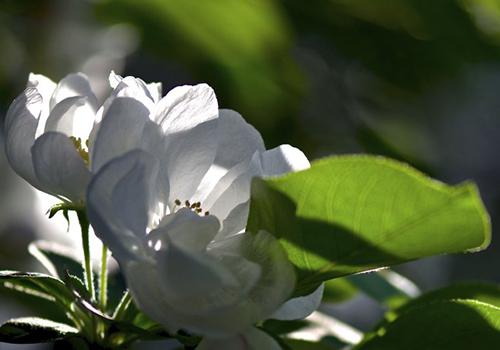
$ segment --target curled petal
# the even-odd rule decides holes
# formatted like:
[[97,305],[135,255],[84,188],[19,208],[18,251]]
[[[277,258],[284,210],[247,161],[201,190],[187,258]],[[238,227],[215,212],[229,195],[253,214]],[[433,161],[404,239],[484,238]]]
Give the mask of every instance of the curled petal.
[[87,97],[90,104],[95,110],[97,106],[97,99],[94,94],[90,86],[87,76],[81,73],[75,73],[68,75],[59,82],[52,95],[50,102],[50,108],[52,109],[60,102],[70,97],[78,96]]
[[301,319],[305,318],[315,311],[319,306],[321,302],[323,295],[324,288],[324,284],[321,284],[315,291],[310,294],[306,296],[294,298],[289,300],[282,305],[270,318],[281,320],[294,320]]
[[62,133],[68,136],[73,136],[80,139],[84,142],[87,140],[93,126],[95,114],[95,112],[87,97],[75,96],[66,99],[57,104],[50,113],[45,126],[45,131],[53,131]]
[[141,92],[154,102],[158,102],[161,98],[162,92],[162,83],[151,83],[147,84],[141,79],[130,76],[124,77],[118,75],[112,70],[109,76],[109,81],[110,85],[114,90],[119,89],[120,83],[122,87],[123,86],[127,86]]
[[153,119],[167,134],[175,133],[191,129],[197,125],[208,121],[217,118],[218,114],[218,106],[215,94],[212,88],[206,84],[200,84],[193,86],[187,85],[174,88],[164,97],[157,104]]
[[17,97],[12,103],[7,113],[5,121],[5,148],[7,159],[14,170],[27,181],[36,187],[40,187],[34,171],[31,153],[31,148],[34,142],[38,121],[37,119],[41,112],[43,100],[40,94],[33,88],[27,88],[24,92]]
[[222,220],[225,220],[233,208],[247,201],[250,197],[250,193],[251,179],[255,176],[260,176],[262,172],[259,159],[259,153],[256,152],[251,161],[245,161],[238,164],[232,168],[220,179],[211,192],[203,202],[210,212]]
[[262,176],[278,176],[290,172],[294,172],[306,169],[310,167],[310,164],[306,156],[297,148],[287,145],[283,145],[264,152],[261,156],[261,161],[263,172]]
[[241,162],[250,160],[255,152],[264,152],[265,148],[264,143],[260,134],[255,128],[246,122],[240,114],[232,110],[223,109],[219,110],[218,127],[218,137],[217,154],[214,163],[227,169],[232,167]]
[[27,87],[30,88],[34,88],[40,95],[43,101],[42,106],[40,111],[35,114],[39,121],[35,137],[40,136],[43,132],[45,126],[45,122],[47,119],[50,112],[50,100],[57,85],[51,80],[43,75],[30,73],[28,80]]
[[77,151],[72,141],[65,135],[55,132],[47,132],[38,138],[31,149],[34,169],[37,179],[47,192],[57,195],[62,195],[76,202],[84,199],[86,186],[90,180],[90,173],[85,164],[83,159]]

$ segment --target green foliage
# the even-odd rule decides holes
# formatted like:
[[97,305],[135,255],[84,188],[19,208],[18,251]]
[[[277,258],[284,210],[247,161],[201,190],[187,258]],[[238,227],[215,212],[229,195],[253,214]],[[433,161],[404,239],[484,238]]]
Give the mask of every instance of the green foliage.
[[419,292],[417,287],[409,280],[393,271],[388,270],[384,270],[370,273],[354,275],[346,277],[347,280],[366,294],[384,306],[389,308],[393,308],[405,303],[413,297]]
[[500,285],[496,284],[480,283],[468,283],[462,283],[431,291],[427,293],[388,313],[387,317],[391,320],[413,308],[417,307],[440,300],[444,300],[467,299],[480,301],[500,308]]
[[329,303],[339,303],[350,299],[357,295],[358,289],[351,283],[345,278],[337,278],[325,282],[325,287],[322,302]]
[[267,180],[255,179],[252,186],[251,205],[248,228],[252,233],[264,228],[279,239],[298,272],[297,294],[302,295],[311,291],[323,281],[342,276],[400,263],[432,255],[485,249],[490,240],[490,228],[489,219],[475,186],[470,183],[454,186],[449,186],[431,179],[407,165],[380,157],[366,156],[342,156],[327,158],[314,162],[310,169]]
[[78,329],[77,329],[66,324],[54,322],[46,319],[31,317],[9,320],[0,326],[0,342],[23,344],[36,343],[51,342],[78,335]]
[[447,349],[462,350],[471,349],[486,350],[495,349],[500,343],[500,308],[493,305],[474,300],[461,299],[449,300],[442,300],[438,299],[410,309],[391,322],[385,323],[372,333],[368,335],[362,343],[353,349],[358,350],[383,349],[387,350],[398,349],[415,350],[419,349],[438,350]]

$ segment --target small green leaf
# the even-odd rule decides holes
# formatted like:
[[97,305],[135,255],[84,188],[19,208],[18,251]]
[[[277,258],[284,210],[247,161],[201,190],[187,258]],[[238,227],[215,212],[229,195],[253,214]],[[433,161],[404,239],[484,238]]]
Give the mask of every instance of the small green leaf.
[[321,282],[333,278],[401,263],[432,255],[485,249],[490,241],[490,222],[476,187],[471,182],[452,187],[431,179],[407,165],[381,157],[369,156],[340,156],[327,158],[312,163],[311,169],[265,180],[255,178],[252,185],[251,207],[247,229],[253,232],[263,229],[279,238],[290,259],[297,269],[299,278],[296,295],[303,295],[312,291]]
[[11,271],[4,271],[0,271],[0,283],[2,283],[4,287],[14,290],[18,292],[32,295],[52,301],[62,302],[64,304],[69,304],[73,301],[73,296],[62,281],[54,277],[40,273]]
[[365,338],[354,350],[398,350],[402,349],[409,350],[441,350],[445,349],[462,350],[487,350],[496,349],[500,343],[500,307],[474,300],[458,300],[440,300],[413,307],[393,321],[385,323],[373,332],[368,334]]
[[75,257],[72,251],[65,247],[52,242],[41,241],[37,241],[30,244],[28,249],[31,255],[37,259],[47,270],[52,276],[59,278],[63,278],[66,272],[81,279],[83,278],[83,271],[82,262]]
[[28,317],[9,320],[0,327],[0,342],[22,344],[50,342],[70,337],[77,336],[79,333],[77,329],[66,324],[54,322],[49,320],[33,317]]

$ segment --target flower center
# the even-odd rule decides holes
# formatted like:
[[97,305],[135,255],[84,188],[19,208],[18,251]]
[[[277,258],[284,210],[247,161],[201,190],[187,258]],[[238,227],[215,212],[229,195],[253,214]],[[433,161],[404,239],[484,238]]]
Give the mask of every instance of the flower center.
[[73,136],[69,136],[70,140],[72,141],[75,148],[87,166],[89,165],[88,140],[86,140],[83,144],[83,140],[81,138],[77,138]]
[[[190,201],[189,200],[185,200],[184,203],[184,207],[190,209],[198,214],[202,215],[201,214],[203,211],[202,207],[201,206],[201,202],[190,203]],[[177,198],[174,202],[175,204],[174,211],[176,211],[177,207],[181,206],[182,204],[182,202],[178,199]],[[209,211],[204,211],[204,214],[206,216],[210,215]]]

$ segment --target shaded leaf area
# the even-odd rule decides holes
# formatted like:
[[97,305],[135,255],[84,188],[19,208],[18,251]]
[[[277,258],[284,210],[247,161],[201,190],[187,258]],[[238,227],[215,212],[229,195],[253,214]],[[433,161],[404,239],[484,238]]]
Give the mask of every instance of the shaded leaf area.
[[341,347],[338,347],[331,344],[326,344],[323,342],[315,342],[303,340],[293,339],[285,339],[281,344],[283,349],[286,350],[332,350],[341,349]]
[[[52,276],[57,277],[66,281],[69,274],[74,281],[75,277],[83,282],[83,262],[78,260],[70,251],[52,242],[38,241],[33,243],[29,247],[29,251],[45,268]],[[112,312],[118,304],[126,289],[125,281],[119,270],[108,272],[108,311]],[[83,285],[83,290],[74,284],[73,285],[81,296],[88,297],[87,293],[84,291],[85,287]],[[94,281],[98,281],[98,275],[94,274]]]
[[45,319],[32,317],[13,319],[6,322],[0,326],[0,342],[14,343],[19,344],[39,343],[50,342],[78,335],[79,331],[75,328],[63,323],[58,323]]
[[403,276],[391,270],[386,270],[363,274],[353,275],[344,278],[362,291],[367,295],[378,302],[382,305],[389,308],[395,308],[407,302],[412,298],[417,296],[420,292],[418,288],[410,281]]
[[328,303],[337,303],[349,300],[361,292],[383,305],[389,308],[393,308],[398,307],[419,294],[419,290],[413,283],[403,276],[391,270],[384,270],[332,279],[325,282],[325,288],[322,301]]
[[336,278],[325,282],[325,287],[322,302],[331,303],[338,303],[346,301],[354,297],[358,294],[358,289],[351,283],[345,278]]
[[387,315],[388,319],[391,320],[413,308],[425,305],[426,304],[440,300],[468,299],[475,300],[500,308],[500,285],[481,282],[470,282],[453,285],[426,293],[419,297],[394,310]]
[[416,349],[438,350],[447,349],[462,350],[471,349],[488,350],[497,348],[500,343],[500,308],[493,305],[474,300],[460,300],[438,300],[411,308],[392,322],[386,323],[368,335],[363,342],[353,349],[358,350],[384,349],[389,350],[404,349],[411,350]]
[[480,250],[490,243],[490,228],[489,219],[475,186],[470,183],[454,186],[449,186],[431,179],[407,165],[381,157],[369,156],[341,156],[327,158],[314,162],[309,170],[265,180],[253,179],[250,214],[247,227],[252,233],[262,229],[271,233],[279,239],[298,272],[297,296],[310,292],[325,280],[400,263],[438,254]]

